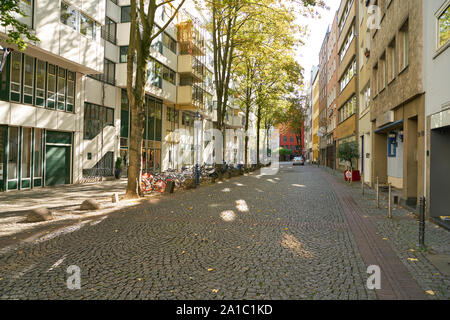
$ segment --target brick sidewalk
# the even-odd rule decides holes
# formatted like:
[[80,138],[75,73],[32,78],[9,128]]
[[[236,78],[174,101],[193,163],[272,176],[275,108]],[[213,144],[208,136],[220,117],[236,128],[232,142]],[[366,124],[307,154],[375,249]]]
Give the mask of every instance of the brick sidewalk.
[[[426,222],[425,240],[426,250],[418,248],[418,222],[414,214],[401,206],[393,206],[392,219],[387,219],[387,195],[380,194],[380,208],[376,209],[376,191],[367,187],[363,197],[360,183],[355,183],[351,186],[344,182],[340,172],[322,168],[321,173],[330,183],[340,197],[351,227],[354,232],[363,257],[370,260],[381,261],[384,266],[380,265],[391,287],[388,291],[381,290],[380,298],[422,299],[421,294],[418,290],[418,285],[423,288],[422,292],[427,292],[427,298],[450,299],[450,282],[449,267],[435,264],[436,260],[450,261],[450,232],[431,222]],[[405,277],[405,271],[408,271],[412,278]],[[413,292],[412,296],[404,295],[408,292]]]

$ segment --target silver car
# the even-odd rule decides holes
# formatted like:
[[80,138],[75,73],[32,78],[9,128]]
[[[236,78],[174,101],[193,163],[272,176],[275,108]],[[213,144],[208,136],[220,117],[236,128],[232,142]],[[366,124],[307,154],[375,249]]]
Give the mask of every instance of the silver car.
[[295,157],[293,161],[293,165],[295,166],[296,165],[304,165],[305,162],[304,161],[303,157]]

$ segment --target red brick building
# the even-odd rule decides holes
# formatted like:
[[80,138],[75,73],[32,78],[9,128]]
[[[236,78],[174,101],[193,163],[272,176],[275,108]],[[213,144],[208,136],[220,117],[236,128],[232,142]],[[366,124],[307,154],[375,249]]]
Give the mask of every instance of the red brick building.
[[281,158],[281,155],[279,160],[289,160],[297,156],[303,155],[304,149],[304,127],[302,127],[300,136],[297,137],[293,130],[286,125],[281,125],[276,128],[280,131],[280,148],[284,148],[292,151],[292,156],[288,157]]

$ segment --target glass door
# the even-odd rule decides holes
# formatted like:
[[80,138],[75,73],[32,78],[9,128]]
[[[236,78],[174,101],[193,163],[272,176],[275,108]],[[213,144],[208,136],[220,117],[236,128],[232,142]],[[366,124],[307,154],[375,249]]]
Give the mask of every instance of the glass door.
[[35,128],[34,131],[34,136],[33,159],[33,187],[41,187],[42,185],[42,181],[43,147],[43,130],[41,129]]
[[19,163],[19,127],[8,127],[8,136],[7,159],[7,190],[13,190],[18,189]]
[[22,128],[22,132],[21,155],[21,182],[20,189],[27,189],[31,188],[31,145],[32,145],[31,128]]
[[6,149],[7,145],[6,140],[7,127],[0,126],[0,191],[4,191],[6,186],[5,187],[6,171],[6,164],[5,166],[6,158]]

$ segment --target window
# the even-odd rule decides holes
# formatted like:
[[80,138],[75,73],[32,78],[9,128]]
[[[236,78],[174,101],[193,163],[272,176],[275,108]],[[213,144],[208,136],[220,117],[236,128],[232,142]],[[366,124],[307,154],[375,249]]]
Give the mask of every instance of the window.
[[395,79],[396,73],[396,50],[395,45],[396,47],[395,37],[389,45],[388,52],[388,68],[389,82],[390,82]]
[[339,32],[341,33],[343,29],[351,8],[353,3],[353,0],[347,0],[347,2],[344,8],[342,18],[339,24]]
[[110,108],[89,103],[85,103],[84,118],[84,140],[91,140],[95,138],[101,131],[101,130],[107,126],[114,126],[114,109]]
[[153,59],[152,58],[149,64],[149,65],[147,82],[154,86],[159,87],[157,88],[162,88],[162,78],[163,68],[162,70],[163,65],[159,62]]
[[345,56],[353,40],[355,33],[355,25],[353,24],[347,36],[346,35],[346,40],[341,50],[339,55],[340,57],[340,61],[341,63]]
[[376,96],[379,92],[378,83],[378,62],[373,69],[372,73],[373,77],[373,83],[374,93]]
[[64,2],[61,2],[60,17],[60,21],[64,24],[86,36],[95,40],[96,36],[96,24],[93,19],[90,18],[86,15],[78,11]]
[[168,107],[166,109],[167,111],[166,116],[166,120],[173,123],[178,124],[179,120],[179,111],[174,108]]
[[107,59],[104,59],[104,67],[103,74],[97,75],[92,75],[91,77],[100,81],[105,82],[112,85],[115,85],[115,63]]
[[163,45],[174,53],[176,53],[177,49],[177,44],[175,40],[170,37],[170,36],[165,33],[163,35]]
[[370,97],[371,99],[370,92],[370,83],[368,83],[365,88],[361,91],[360,96],[360,105],[361,113],[369,107],[370,103]]
[[120,53],[119,62],[122,63],[127,63],[127,58],[128,46],[121,46],[120,49]]
[[35,59],[32,57],[25,55],[24,56],[24,74],[23,99],[23,103],[30,104],[34,103],[33,102],[34,79],[34,67]]
[[131,6],[122,6],[121,9],[121,23],[131,22],[131,18],[130,14]]
[[115,22],[108,17],[106,17],[105,21],[105,25],[102,29],[102,38],[114,44],[116,44],[116,32],[117,26],[116,22]]
[[339,123],[341,123],[349,118],[356,113],[356,97],[355,95],[347,101],[339,110],[338,113],[338,117]]
[[386,53],[384,52],[380,58],[379,65],[380,63],[379,73],[380,71],[379,79],[378,77],[379,82],[378,87],[381,92],[385,87],[386,85],[386,71],[387,67],[386,62]]
[[351,80],[356,73],[356,60],[353,60],[353,61],[349,66],[345,72],[343,76],[340,81],[340,92],[342,92]]
[[81,13],[80,16],[80,33],[88,37],[95,39],[95,22],[91,19],[85,15]]
[[163,79],[171,83],[171,84],[176,85],[176,72],[165,66],[163,66]]
[[55,65],[49,64],[48,63],[47,84],[47,107],[51,109],[55,109],[56,103],[56,71],[57,67]]
[[399,35],[400,39],[400,53],[399,51],[400,57],[400,69],[402,70],[406,68],[409,64],[409,25],[408,21],[401,27]]
[[78,20],[77,15],[78,17],[77,11],[65,3],[61,1],[61,6],[60,21],[64,24],[70,27],[75,30],[79,29],[78,28]]
[[58,69],[57,98],[57,109],[60,110],[65,110],[65,103],[66,75],[66,70],[62,68],[59,67]]
[[31,178],[31,142],[32,144],[31,135],[31,128],[23,128],[22,131],[22,139],[21,144],[22,148],[21,153],[21,179],[27,179]]
[[46,68],[46,62],[39,60],[37,60],[36,73],[36,80],[35,101],[35,105],[43,107],[45,106],[45,90]]
[[21,93],[22,75],[21,77],[22,71],[22,54],[14,50],[11,54],[11,66],[10,89],[10,100],[16,102],[20,102],[21,100]]
[[34,128],[34,152],[33,154],[34,158],[33,162],[34,166],[34,170],[33,174],[34,178],[38,178],[42,177],[42,135],[43,129]]
[[72,112],[74,111],[74,104],[75,86],[76,74],[75,72],[67,71],[67,101],[66,107],[67,111]]
[[442,12],[438,18],[438,49],[443,47],[444,46],[449,42],[450,38],[450,5],[447,5],[447,8]]

